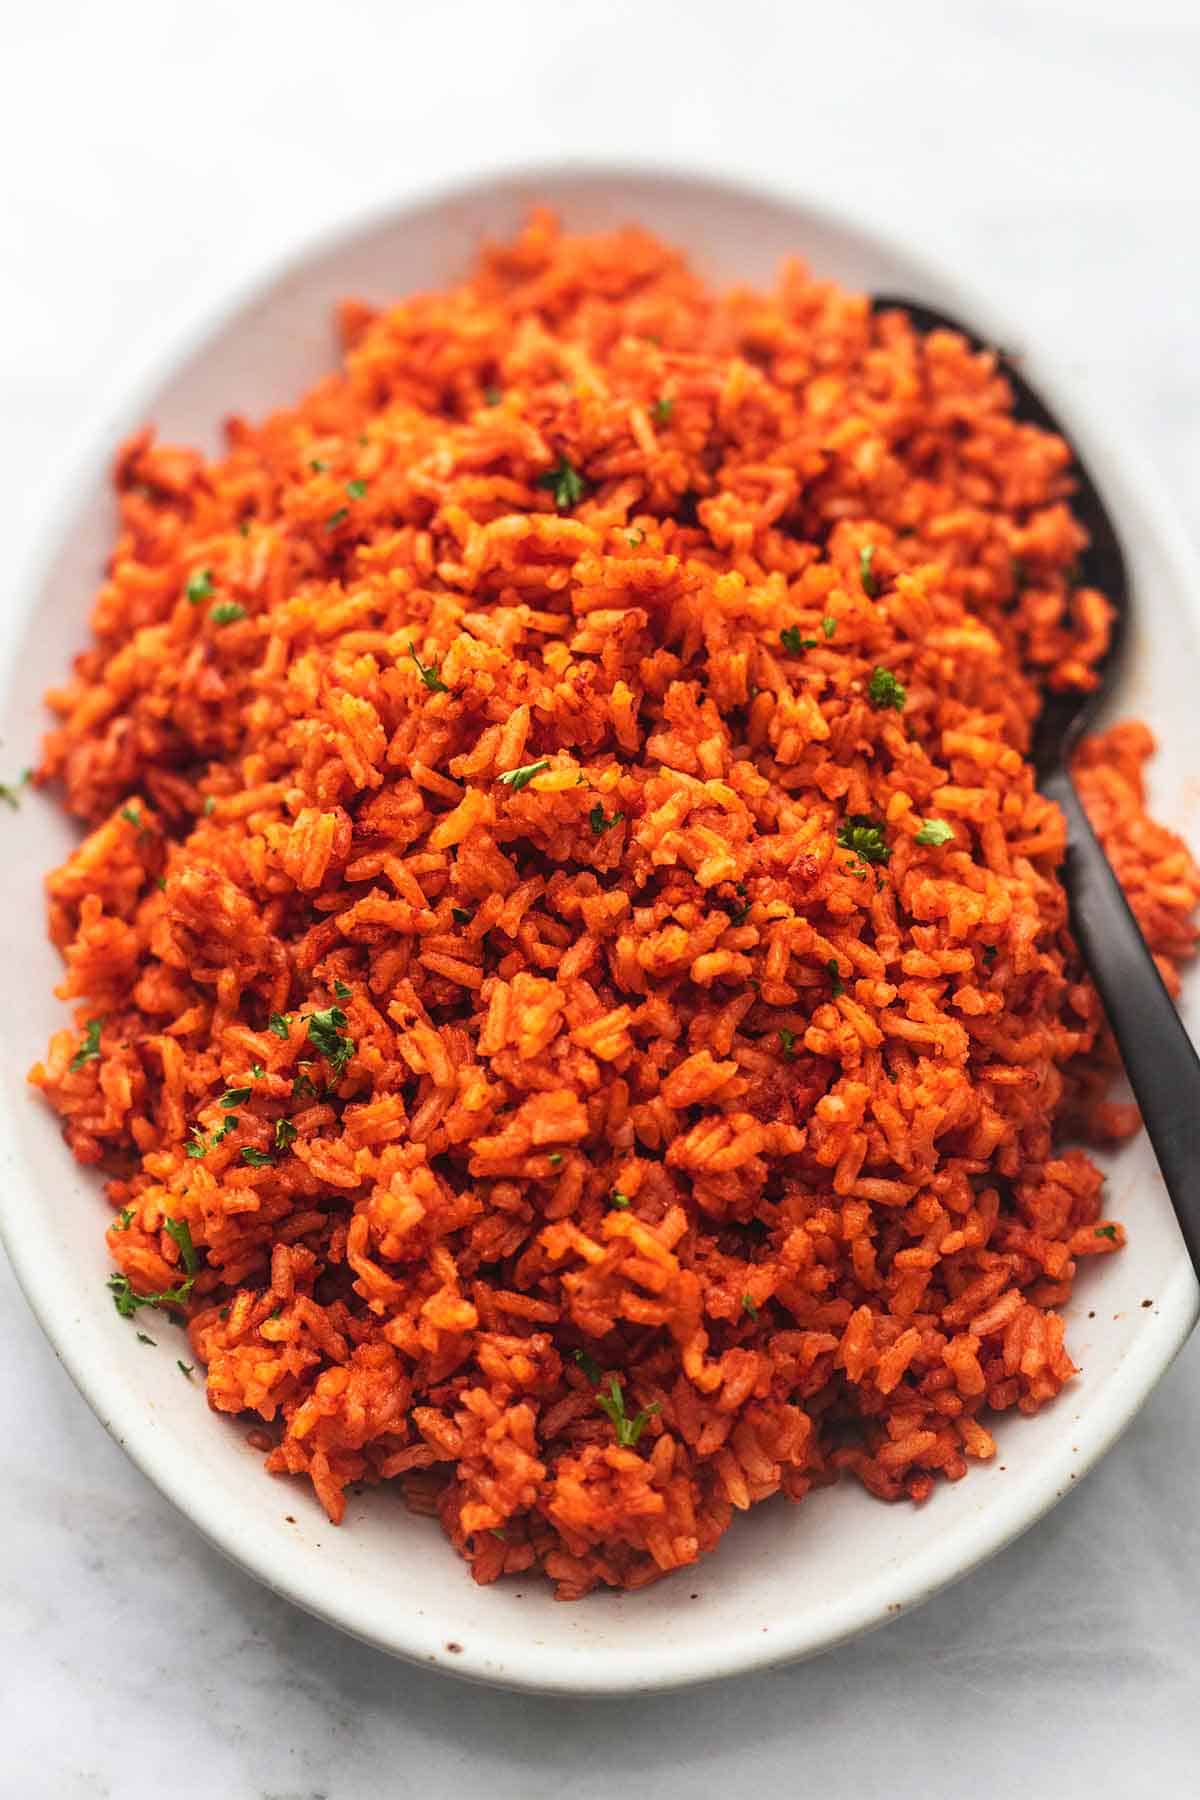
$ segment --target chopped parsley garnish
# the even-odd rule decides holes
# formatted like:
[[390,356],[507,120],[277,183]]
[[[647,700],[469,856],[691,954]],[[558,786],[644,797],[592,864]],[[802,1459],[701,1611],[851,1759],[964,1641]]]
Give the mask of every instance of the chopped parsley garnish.
[[790,655],[798,655],[808,649],[816,646],[817,640],[803,637],[798,626],[792,626],[781,629],[779,636],[782,646]]
[[470,911],[458,906],[452,906],[451,911],[452,918],[459,924],[469,924],[472,920],[473,915]]
[[1094,1235],[1099,1238],[1105,1238],[1111,1241],[1116,1241],[1117,1235],[1116,1227],[1113,1225],[1107,1225],[1100,1227],[1096,1227]]
[[635,528],[626,534],[627,543],[632,547],[639,547],[645,540],[645,531],[640,528]]
[[757,1322],[759,1315],[759,1310],[751,1295],[744,1293],[741,1298],[741,1308],[753,1322]]
[[844,984],[840,978],[838,961],[834,958],[830,958],[825,965],[831,980],[834,998],[840,997],[845,991]]
[[203,804],[202,810],[204,817],[211,817],[215,809],[216,804],[216,800],[214,796],[210,795],[205,797]]
[[129,1230],[134,1216],[134,1207],[128,1206],[120,1211],[114,1224],[114,1228],[123,1232]]
[[788,1028],[780,1028],[778,1034],[782,1053],[785,1058],[790,1060],[794,1058],[794,1049],[796,1033]]
[[615,1376],[610,1379],[609,1393],[596,1395],[597,1405],[607,1414],[613,1425],[618,1443],[621,1447],[632,1448],[636,1446],[651,1416],[661,1410],[658,1401],[640,1411],[631,1419],[627,1416],[620,1382]]
[[594,1385],[598,1384],[602,1376],[602,1369],[595,1359],[586,1351],[577,1347],[573,1352],[573,1357],[589,1381]]
[[867,596],[873,599],[878,595],[879,589],[878,580],[873,571],[872,565],[875,548],[873,545],[867,545],[860,550],[859,567],[861,584]]
[[282,1150],[287,1150],[297,1137],[297,1129],[289,1120],[281,1118],[275,1123],[274,1140],[276,1148]]
[[189,1365],[184,1363],[181,1359],[177,1359],[177,1367],[184,1376],[190,1380],[194,1371],[195,1365]]
[[222,626],[238,621],[246,617],[246,608],[237,602],[222,602],[212,608],[209,617],[214,624]]
[[623,811],[618,810],[610,817],[606,817],[602,804],[597,803],[590,811],[588,816],[592,831],[597,836],[603,835],[608,829],[615,826],[625,818]]
[[210,569],[205,568],[193,573],[186,583],[185,590],[186,599],[195,606],[211,597],[215,591]]
[[139,837],[147,834],[148,830],[138,806],[131,803],[121,808],[119,814],[120,818],[134,826]]
[[112,1296],[116,1310],[124,1318],[133,1318],[139,1308],[150,1306],[185,1306],[194,1285],[194,1277],[189,1277],[174,1287],[146,1294],[136,1293],[127,1276],[114,1274],[108,1278],[107,1286]]
[[347,1016],[341,1008],[335,1006],[309,1014],[306,1020],[308,1041],[330,1064],[336,1076],[341,1075],[355,1050],[354,1040],[342,1034],[347,1023]]
[[674,402],[670,397],[660,397],[655,401],[651,410],[653,419],[656,424],[664,425],[668,423],[672,415]]
[[76,1072],[88,1062],[100,1058],[100,1036],[103,1019],[97,1018],[87,1022],[84,1040],[80,1048],[71,1059],[68,1065],[69,1072]]
[[252,1147],[247,1146],[242,1148],[240,1153],[242,1162],[255,1167],[273,1166],[273,1159],[270,1154],[261,1151]]
[[209,1149],[214,1148],[228,1135],[237,1128],[239,1122],[236,1114],[229,1114],[212,1136],[206,1140],[202,1127],[195,1125],[191,1127],[193,1142],[185,1146],[185,1154],[194,1159],[201,1159],[207,1155]]
[[302,1073],[294,1077],[292,1095],[293,1099],[316,1098],[318,1094],[318,1090],[315,1084],[307,1074]]
[[508,786],[515,792],[523,788],[538,774],[550,766],[548,757],[500,774],[497,778],[499,782]]
[[984,962],[989,964],[993,963],[998,953],[998,946],[992,945],[985,945],[981,951],[981,955]]
[[222,1095],[219,1101],[219,1106],[225,1111],[231,1110],[242,1104],[251,1097],[251,1090],[248,1086],[243,1088],[229,1089]]
[[411,642],[408,648],[409,655],[417,670],[421,680],[429,691],[436,693],[447,693],[452,690],[440,679],[440,661],[435,661],[428,665],[423,664]]
[[256,1081],[263,1078],[266,1073],[264,1066],[257,1062],[251,1065],[249,1073],[252,1079]]
[[625,1210],[630,1208],[631,1202],[630,1197],[619,1190],[614,1190],[610,1196],[610,1203],[614,1209]]
[[136,1335],[138,1341],[152,1347],[156,1347],[156,1341],[143,1332],[139,1331]]
[[160,875],[155,878],[155,884],[159,891],[165,891],[166,887],[166,879],[164,875]]
[[347,984],[340,980],[335,980],[333,984],[333,991],[336,997],[343,1000],[348,999],[352,997],[352,990]]
[[561,455],[555,468],[547,471],[537,478],[535,486],[551,491],[559,511],[569,511],[583,499],[587,490],[584,480],[565,455]]
[[367,483],[361,479],[353,479],[346,484],[346,491],[350,498],[357,500],[363,498],[367,491]]
[[162,1223],[163,1229],[177,1245],[185,1272],[189,1275],[194,1275],[199,1266],[199,1261],[193,1242],[188,1222],[164,1216]]
[[564,1158],[563,1153],[558,1151],[553,1151],[548,1154],[548,1161],[551,1167],[556,1169],[562,1166]]
[[498,386],[489,385],[483,389],[483,401],[489,407],[494,407],[500,404],[503,397],[502,391]]
[[325,458],[315,457],[309,460],[309,467],[312,472],[327,472],[330,467],[329,463]]
[[325,530],[330,531],[335,530],[341,526],[349,516],[349,507],[342,506],[335,510],[325,522]]
[[735,891],[743,897],[742,903],[730,912],[730,922],[734,927],[741,925],[746,918],[750,909],[751,902],[746,896],[745,883],[737,882]]
[[269,1017],[268,1029],[281,1040],[286,1040],[289,1036],[289,1014],[274,1013]]
[[878,665],[872,673],[868,686],[868,695],[873,706],[880,709],[893,708],[898,711],[904,710],[907,696],[905,687],[900,683],[892,672]]
[[851,851],[866,863],[886,864],[890,860],[891,852],[883,837],[883,826],[868,815],[849,815],[837,828],[836,840],[839,846]]
[[953,827],[944,821],[933,817],[925,820],[915,837],[915,843],[924,846],[940,846],[952,840],[954,836]]
[[837,619],[831,616],[824,616],[821,621],[821,628],[826,640],[832,639],[836,631],[837,625]]
[[0,799],[14,810],[19,810],[20,805],[19,790],[27,785],[32,777],[32,768],[26,768],[21,773],[16,784],[0,783]]

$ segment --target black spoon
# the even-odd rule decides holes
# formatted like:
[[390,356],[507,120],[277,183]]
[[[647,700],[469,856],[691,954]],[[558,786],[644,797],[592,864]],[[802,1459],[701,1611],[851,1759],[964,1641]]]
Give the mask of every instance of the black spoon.
[[[1117,531],[1091,476],[1072,448],[1076,488],[1071,507],[1090,537],[1081,562],[1085,581],[1105,594],[1115,609],[1110,646],[1099,668],[1100,685],[1089,694],[1075,691],[1047,693],[1035,729],[1031,754],[1041,792],[1058,804],[1066,817],[1068,840],[1062,875],[1073,932],[1103,1002],[1195,1270],[1200,1274],[1200,1061],[1166,989],[1128,903],[1083,808],[1069,770],[1070,755],[1116,673],[1127,630],[1130,600],[1127,570]],[[1014,392],[1014,416],[1070,440],[1052,414],[1009,360],[993,348],[998,368]],[[875,311],[902,310],[921,333],[943,328],[960,334],[976,351],[987,347],[955,319],[905,299],[877,295],[872,302]]]

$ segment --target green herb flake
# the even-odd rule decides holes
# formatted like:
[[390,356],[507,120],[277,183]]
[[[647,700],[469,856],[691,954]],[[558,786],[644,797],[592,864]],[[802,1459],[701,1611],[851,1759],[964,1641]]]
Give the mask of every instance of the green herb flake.
[[982,958],[985,963],[991,965],[995,960],[998,953],[998,946],[994,945],[987,945],[982,948],[981,953]]
[[76,1072],[89,1062],[100,1057],[100,1036],[103,1019],[97,1018],[87,1022],[83,1043],[67,1065],[70,1072]]
[[778,1034],[782,1053],[786,1060],[794,1060],[794,1047],[797,1033],[787,1028],[780,1028]]
[[741,1308],[753,1322],[757,1322],[759,1317],[759,1310],[757,1305],[750,1294],[744,1293],[741,1298]]
[[295,1140],[298,1134],[297,1129],[289,1120],[282,1118],[276,1121],[274,1133],[274,1143],[276,1148],[280,1150],[287,1150]]
[[915,837],[915,843],[919,845],[937,847],[951,841],[954,837],[954,828],[943,820],[930,818],[925,820]]
[[249,1072],[252,1080],[256,1081],[264,1078],[266,1074],[265,1066],[257,1062],[251,1065]]
[[586,1351],[577,1347],[572,1353],[574,1359],[581,1369],[585,1376],[594,1386],[599,1384],[602,1377],[602,1369],[596,1360]]
[[334,511],[325,522],[325,530],[331,532],[340,527],[349,516],[349,507],[342,506]]
[[844,984],[840,978],[838,961],[834,958],[830,958],[825,965],[831,980],[834,998],[840,997],[845,991]]
[[798,655],[811,648],[816,646],[817,640],[803,637],[798,626],[792,626],[781,629],[780,634],[781,645],[789,655]]
[[216,804],[216,800],[214,796],[210,795],[205,797],[202,808],[203,817],[211,817],[215,809]]
[[317,1098],[318,1090],[315,1084],[307,1075],[302,1073],[293,1080],[292,1098],[296,1100],[307,1098]]
[[353,990],[344,982],[340,980],[335,980],[333,984],[333,992],[338,999],[345,1000],[351,998]]
[[558,1151],[553,1151],[548,1154],[548,1162],[552,1168],[557,1169],[561,1167],[564,1159],[563,1153]]
[[220,1097],[219,1106],[224,1110],[231,1110],[244,1103],[251,1097],[251,1089],[247,1087],[229,1089]]
[[20,804],[19,792],[31,781],[33,772],[31,768],[26,768],[21,773],[16,783],[0,783],[0,800],[7,804],[12,810],[19,810]]
[[354,1041],[343,1033],[348,1020],[345,1012],[338,1006],[307,1014],[306,1023],[308,1040],[329,1063],[335,1075],[340,1077],[355,1051]]
[[597,1395],[597,1405],[606,1413],[613,1425],[618,1443],[621,1447],[635,1448],[651,1416],[661,1410],[658,1401],[642,1410],[631,1419],[626,1414],[623,1393],[620,1382],[615,1376],[610,1379],[609,1393]]
[[838,825],[836,839],[839,846],[852,852],[864,862],[885,865],[890,860],[891,850],[884,840],[882,824],[867,815],[850,815]]
[[891,671],[878,665],[873,671],[868,686],[868,695],[872,705],[879,709],[892,708],[901,712],[906,704],[906,690]]
[[835,634],[837,627],[837,619],[831,616],[824,616],[821,621],[821,628],[826,640],[831,640]]
[[155,885],[159,891],[166,891],[166,879],[164,875],[160,875],[155,878]]
[[1098,1238],[1103,1238],[1115,1242],[1117,1239],[1117,1231],[1115,1226],[1110,1224],[1100,1227],[1096,1227],[1094,1235]]
[[242,1148],[240,1155],[242,1162],[254,1167],[262,1167],[273,1166],[273,1159],[270,1154],[261,1151],[252,1147],[247,1146]]
[[560,455],[558,464],[538,477],[535,486],[552,492],[558,511],[569,511],[583,499],[587,491],[586,484],[581,475],[564,455]]
[[458,923],[465,925],[471,923],[473,917],[472,913],[468,910],[458,906],[452,906],[451,911],[452,918]]
[[139,837],[149,834],[140,810],[136,805],[131,803],[121,808],[119,814],[120,818],[134,827]]
[[619,1190],[614,1190],[610,1196],[610,1205],[617,1210],[628,1210],[631,1205],[630,1197]]
[[284,1041],[288,1039],[290,1030],[288,1014],[274,1013],[269,1018],[268,1029],[279,1038]]
[[237,602],[222,602],[212,608],[209,617],[214,624],[221,626],[236,622],[246,617],[246,608]]
[[437,661],[427,665],[423,663],[417,653],[414,645],[410,643],[408,647],[408,653],[417,670],[421,680],[429,691],[435,693],[447,693],[452,690],[442,681],[440,675],[441,662]]
[[645,531],[640,528],[635,528],[626,534],[626,541],[631,548],[636,548],[641,546],[645,539]]
[[327,472],[330,468],[330,464],[326,459],[319,457],[310,458],[309,467],[312,472],[317,473]]
[[497,778],[499,782],[510,787],[514,792],[524,788],[538,774],[550,766],[549,759],[545,758],[500,774]]
[[192,605],[198,605],[212,596],[215,590],[210,569],[205,568],[193,573],[189,578],[185,587],[186,598]]
[[361,479],[353,479],[346,484],[346,492],[351,499],[360,500],[367,494],[367,483]]
[[618,810],[610,817],[606,817],[602,804],[597,803],[590,811],[588,816],[592,831],[596,836],[600,836],[623,820],[625,816],[623,812]]
[[867,545],[860,550],[859,567],[861,584],[867,597],[873,599],[877,597],[879,590],[878,580],[872,566],[875,549],[874,545]]
[[152,1347],[156,1347],[156,1341],[143,1332],[139,1331],[136,1333],[137,1341]]
[[195,1365],[185,1364],[181,1359],[177,1359],[177,1367],[184,1376],[190,1380],[194,1372]]
[[108,1278],[107,1286],[119,1316],[132,1319],[140,1308],[148,1306],[160,1307],[165,1306],[183,1307],[190,1296],[195,1278],[189,1277],[175,1287],[146,1294],[136,1293],[127,1276],[114,1274]]
[[652,406],[651,413],[654,422],[659,425],[666,425],[670,420],[673,410],[674,402],[671,398],[663,396],[658,398]]
[[503,398],[502,390],[498,386],[490,385],[483,389],[483,399],[486,406],[493,407],[500,405]]
[[128,1206],[120,1211],[114,1224],[114,1229],[124,1232],[129,1230],[135,1215],[134,1207]]
[[162,1223],[163,1229],[179,1248],[182,1265],[187,1275],[195,1275],[199,1266],[199,1260],[193,1242],[188,1222],[164,1216]]

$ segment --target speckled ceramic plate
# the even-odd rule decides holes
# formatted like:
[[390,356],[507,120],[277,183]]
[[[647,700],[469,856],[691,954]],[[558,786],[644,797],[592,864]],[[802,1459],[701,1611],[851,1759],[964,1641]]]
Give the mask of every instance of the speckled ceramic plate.
[[[306,1486],[267,1479],[240,1426],[213,1415],[175,1370],[174,1329],[159,1323],[157,1356],[139,1345],[106,1294],[105,1211],[96,1179],[73,1163],[53,1117],[28,1091],[23,1076],[64,1014],[51,995],[61,967],[44,936],[41,875],[69,849],[72,832],[51,801],[32,796],[3,824],[0,927],[7,986],[0,1041],[0,1205],[8,1248],[27,1296],[60,1357],[103,1423],[151,1480],[232,1560],[298,1604],[385,1650],[483,1681],[560,1692],[620,1693],[698,1682],[814,1653],[911,1607],[997,1550],[1049,1509],[1116,1439],[1181,1346],[1197,1315],[1198,1291],[1147,1143],[1135,1142],[1113,1162],[1110,1210],[1129,1222],[1129,1250],[1082,1273],[1069,1312],[1069,1344],[1083,1372],[1057,1403],[1033,1419],[1001,1419],[998,1457],[920,1507],[883,1507],[849,1484],[793,1506],[781,1501],[756,1507],[703,1563],[638,1594],[557,1605],[544,1585],[517,1580],[479,1589],[431,1522],[414,1520],[385,1488],[351,1504],[347,1526],[330,1528]],[[551,201],[574,228],[638,221],[685,246],[707,276],[765,282],[787,253],[849,286],[907,295],[955,313],[1001,344],[1021,343],[1027,371],[1077,439],[1122,530],[1131,566],[1138,630],[1119,706],[1151,719],[1163,745],[1152,778],[1157,814],[1196,837],[1195,698],[1200,660],[1194,564],[1170,511],[1121,429],[1102,431],[1039,362],[1024,333],[944,276],[867,231],[792,198],[663,170],[546,169],[502,176],[404,205],[313,246],[218,314],[155,347],[58,476],[49,504],[14,555],[20,522],[9,520],[6,562],[17,595],[4,645],[0,754],[7,769],[29,762],[44,721],[38,699],[86,637],[86,616],[114,531],[107,465],[118,439],[148,418],[168,437],[216,447],[219,420],[232,408],[253,415],[290,400],[334,362],[331,307],[344,293],[382,300],[440,283],[464,270],[481,236],[511,233],[532,201]],[[1200,983],[1193,983],[1186,1012],[1200,1026]]]

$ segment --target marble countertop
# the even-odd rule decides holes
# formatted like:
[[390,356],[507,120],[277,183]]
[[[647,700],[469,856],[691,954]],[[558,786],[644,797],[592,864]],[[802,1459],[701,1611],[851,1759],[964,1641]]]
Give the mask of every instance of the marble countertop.
[[[671,157],[788,179],[959,266],[1141,440],[1193,532],[1200,514],[1200,260],[1192,192],[1200,154],[1200,15],[1193,0],[843,0],[841,5],[590,0],[318,5],[43,0],[0,21],[0,156],[8,178],[0,260],[0,471],[18,510],[141,334],[249,275],[315,229],[411,183],[414,166],[432,181],[503,162],[577,154]],[[1026,1794],[1037,1800],[1195,1793],[1200,1741],[1200,1530],[1194,1500],[1200,1457],[1200,1345],[1190,1345],[1120,1444],[1072,1498],[988,1566],[888,1630],[797,1668],[683,1694],[623,1702],[550,1701],[475,1689],[390,1661],[300,1614],[224,1563],[128,1464],[67,1381],[0,1258],[1,1604],[5,1651],[0,1693],[0,1796],[55,1800],[171,1794],[174,1800],[354,1800],[361,1795],[591,1800],[633,1785],[647,1797],[820,1794],[865,1800]]]

